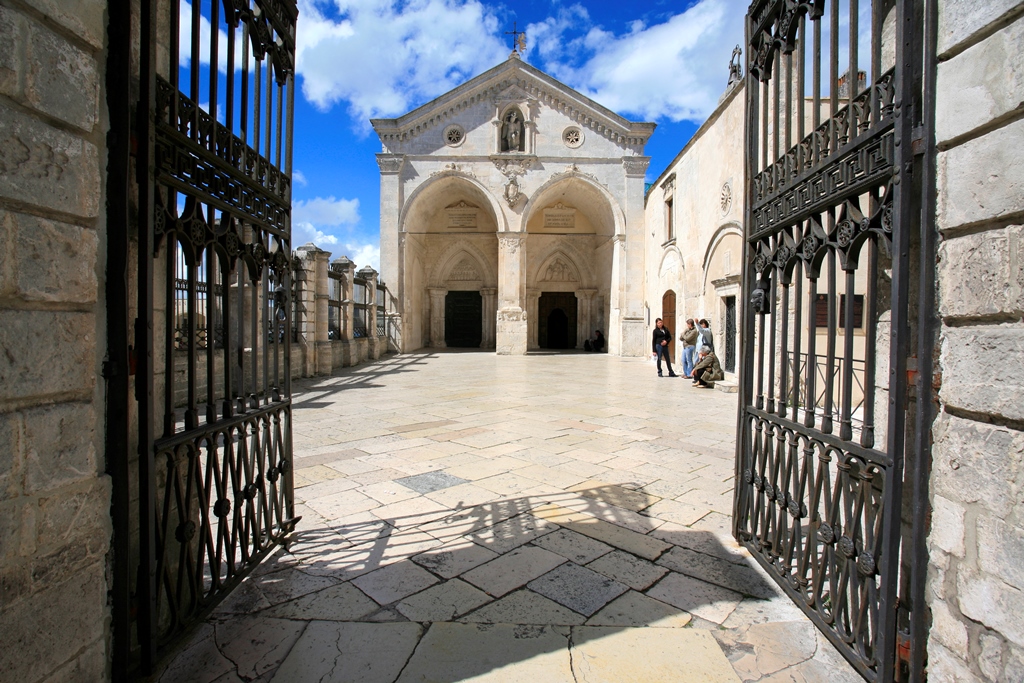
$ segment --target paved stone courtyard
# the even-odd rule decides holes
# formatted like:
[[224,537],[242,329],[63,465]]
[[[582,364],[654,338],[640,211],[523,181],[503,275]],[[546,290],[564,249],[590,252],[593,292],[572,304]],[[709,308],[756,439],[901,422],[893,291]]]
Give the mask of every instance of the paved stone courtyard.
[[303,520],[288,550],[276,553],[233,593],[156,678],[163,683],[259,681],[299,682],[484,681],[507,682],[860,681],[848,665],[730,537],[736,395],[692,388],[688,380],[657,377],[651,362],[584,353],[514,356],[453,351],[408,354],[344,370],[334,377],[295,382],[294,424],[296,507]]

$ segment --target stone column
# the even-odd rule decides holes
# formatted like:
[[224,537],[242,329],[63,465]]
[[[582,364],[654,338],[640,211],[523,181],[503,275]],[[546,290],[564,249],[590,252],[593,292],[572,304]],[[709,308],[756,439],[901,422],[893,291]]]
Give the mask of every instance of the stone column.
[[623,157],[626,190],[624,211],[626,227],[622,243],[616,245],[617,249],[619,270],[617,280],[613,274],[613,282],[619,283],[618,320],[616,335],[619,339],[618,354],[626,356],[643,356],[647,354],[645,342],[646,334],[643,305],[644,297],[644,188],[645,174],[650,162],[650,157]]
[[446,348],[445,335],[445,300],[447,293],[447,288],[442,288],[432,287],[428,289],[430,297],[430,346],[434,348]]
[[539,299],[541,292],[534,289],[527,289],[527,309],[528,331],[528,349],[535,350],[539,348]]
[[308,377],[316,375],[316,331],[317,315],[316,284],[317,268],[316,261],[318,253],[330,254],[321,250],[313,244],[309,243],[298,248],[295,252],[295,259],[297,266],[294,271],[296,306],[293,307],[293,315],[297,316],[294,325],[298,332],[296,343],[303,351],[302,358],[303,366],[299,369],[301,376]]
[[482,335],[481,348],[486,349],[491,349],[495,347],[496,308],[497,292],[497,288],[483,288],[480,290],[482,297]]
[[328,337],[329,311],[329,281],[328,274],[330,253],[319,249],[314,255],[315,259],[314,280],[314,320],[313,331],[315,354],[315,373],[319,375],[330,375],[333,368],[333,347]]
[[331,270],[341,273],[341,299],[339,329],[341,343],[335,342],[333,347],[338,350],[337,357],[332,359],[334,366],[349,366],[354,364],[353,341],[354,336],[353,327],[353,296],[355,269],[355,264],[346,257],[342,256],[331,263]]
[[525,233],[499,233],[499,284],[498,289],[499,309],[497,313],[496,336],[496,350],[499,355],[524,355],[528,349],[527,327],[527,315],[523,308],[525,287],[524,249]]
[[594,297],[597,291],[596,289],[579,289],[576,293],[578,304],[577,348],[582,348],[584,340],[589,339],[593,332],[594,327],[593,322],[592,306]]
[[376,297],[378,272],[369,267],[365,267],[358,272],[359,276],[367,281],[367,292],[368,306],[366,310],[366,321],[368,345],[368,358],[376,360],[382,355],[380,349],[382,341],[378,338],[376,321],[377,312]]

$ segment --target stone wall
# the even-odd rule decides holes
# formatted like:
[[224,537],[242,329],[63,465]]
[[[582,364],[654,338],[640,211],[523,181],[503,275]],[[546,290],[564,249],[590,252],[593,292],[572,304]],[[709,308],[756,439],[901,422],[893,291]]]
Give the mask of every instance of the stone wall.
[[104,347],[104,303],[99,298],[105,240],[101,174],[106,163],[103,82],[106,2],[83,0],[71,3],[56,0],[0,1],[0,207],[0,644],[0,678],[22,683],[104,680],[108,675],[109,626],[107,557],[111,535],[110,482],[102,461],[102,387],[98,381]]
[[933,616],[928,645],[930,681],[1024,681],[1024,409],[1021,398],[1024,382],[1024,227],[1024,166],[1019,159],[1024,139],[1024,3],[1013,0],[985,3],[950,0],[939,4],[936,132],[937,144],[937,226],[941,235],[937,280],[940,317],[941,365],[940,413],[933,428],[932,515],[928,598]]

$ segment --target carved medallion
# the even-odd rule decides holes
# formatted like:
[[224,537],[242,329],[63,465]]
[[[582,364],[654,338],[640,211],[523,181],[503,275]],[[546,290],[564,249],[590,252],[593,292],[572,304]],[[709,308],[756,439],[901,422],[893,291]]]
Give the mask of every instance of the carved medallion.
[[727,215],[731,208],[733,197],[730,183],[727,182],[723,184],[720,196],[720,206],[723,215]]

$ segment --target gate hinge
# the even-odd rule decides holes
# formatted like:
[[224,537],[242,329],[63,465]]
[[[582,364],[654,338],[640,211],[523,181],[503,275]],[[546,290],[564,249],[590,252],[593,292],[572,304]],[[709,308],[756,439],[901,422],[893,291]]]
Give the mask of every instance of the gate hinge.
[[911,150],[913,156],[919,156],[925,153],[926,147],[926,141],[924,135],[924,126],[918,126],[912,129]]

